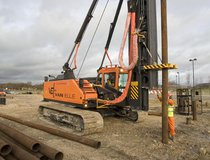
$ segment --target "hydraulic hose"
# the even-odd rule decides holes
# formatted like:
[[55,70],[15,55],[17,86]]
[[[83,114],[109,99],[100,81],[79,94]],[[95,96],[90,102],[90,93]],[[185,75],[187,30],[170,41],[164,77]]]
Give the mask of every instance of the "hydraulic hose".
[[[123,38],[120,49],[119,56],[119,63],[122,68],[126,70],[131,70],[135,67],[138,60],[138,53],[137,38],[138,38],[136,33],[135,35],[135,14],[134,12],[132,13],[128,13],[127,19],[126,21],[126,25],[124,33]],[[129,66],[126,66],[123,61],[123,53],[126,41],[126,40],[128,33],[130,25],[131,22],[131,38],[130,45],[131,45],[129,57],[130,59],[129,58],[130,63]]]
[[[131,81],[132,74],[132,70],[136,65],[138,58],[138,51],[137,38],[138,38],[136,34],[134,34],[135,30],[135,12],[131,13],[128,13],[127,19],[126,22],[125,30],[121,46],[119,56],[119,62],[122,68],[128,70],[128,77],[125,88],[122,94],[117,98],[111,101],[106,101],[105,103],[109,105],[113,105],[121,102],[126,98],[128,93]],[[123,51],[125,46],[126,40],[128,33],[130,25],[131,23],[131,34],[129,56],[129,66],[125,66],[123,62]]]

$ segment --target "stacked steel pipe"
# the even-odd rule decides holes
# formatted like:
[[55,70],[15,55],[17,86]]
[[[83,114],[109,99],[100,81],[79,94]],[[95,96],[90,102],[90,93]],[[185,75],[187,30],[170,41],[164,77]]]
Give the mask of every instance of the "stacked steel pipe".
[[6,156],[12,151],[12,147],[5,141],[1,138],[0,141],[0,155],[2,156]]
[[62,160],[63,158],[63,153],[44,144],[20,132],[16,130],[1,123],[0,124],[0,160]]
[[101,146],[101,142],[99,141],[94,140],[84,137],[79,136],[74,134],[65,132],[61,130],[55,129],[47,126],[41,125],[37,123],[32,123],[34,122],[27,121],[14,117],[0,113],[0,117],[3,118],[16,122],[29,127],[44,131],[45,132],[58,136],[64,138],[77,142],[83,144],[87,145],[94,148],[99,148]]

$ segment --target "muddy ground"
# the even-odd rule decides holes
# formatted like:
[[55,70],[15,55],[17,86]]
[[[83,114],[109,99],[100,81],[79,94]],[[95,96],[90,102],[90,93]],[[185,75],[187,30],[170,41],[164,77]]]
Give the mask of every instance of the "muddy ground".
[[[154,160],[194,160],[198,159],[205,160],[210,160],[210,104],[208,107],[204,107],[204,113],[198,115],[198,121],[194,121],[189,125],[186,124],[186,116],[180,115],[175,115],[176,125],[176,133],[175,142],[169,141],[168,145],[161,144],[161,117],[155,116],[149,116],[143,112],[141,115],[141,120],[139,123],[135,123],[122,119],[111,117],[104,118],[104,132],[86,136],[89,138],[101,141],[101,148],[97,149],[92,148],[78,143],[55,136],[49,134],[41,131],[24,126],[11,121],[0,118],[1,122],[15,128],[24,133],[47,144],[52,147],[56,148],[64,153],[64,160]],[[31,95],[24,95],[21,94],[17,95],[13,95],[14,99],[7,99],[7,105],[0,105],[0,112],[6,114],[46,125],[52,125],[39,118],[37,111],[42,99],[42,95],[35,94]],[[154,96],[150,96],[150,106],[154,109],[160,105]],[[210,98],[209,96],[205,96],[204,103]],[[200,112],[199,107],[197,112]]]

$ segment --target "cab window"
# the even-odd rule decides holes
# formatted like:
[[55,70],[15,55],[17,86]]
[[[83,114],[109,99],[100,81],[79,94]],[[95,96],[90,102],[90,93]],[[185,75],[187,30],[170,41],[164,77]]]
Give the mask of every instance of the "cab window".
[[120,74],[119,77],[119,91],[122,92],[123,92],[124,88],[125,88],[128,76],[128,74]]
[[108,85],[114,87],[115,87],[115,83],[116,75],[115,73],[107,73],[109,74],[105,74],[104,77],[104,81],[105,83],[103,84]]
[[99,74],[98,77],[97,84],[103,85],[102,84],[102,74]]

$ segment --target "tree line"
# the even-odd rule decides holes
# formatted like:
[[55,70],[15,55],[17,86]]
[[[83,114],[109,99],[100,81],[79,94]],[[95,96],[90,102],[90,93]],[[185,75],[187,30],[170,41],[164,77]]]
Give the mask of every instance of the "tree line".
[[30,82],[26,82],[28,83],[4,83],[0,84],[0,89],[17,90],[30,89],[34,89],[41,90],[43,89],[43,84],[36,84],[34,85]]

